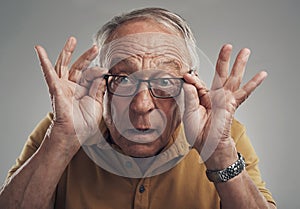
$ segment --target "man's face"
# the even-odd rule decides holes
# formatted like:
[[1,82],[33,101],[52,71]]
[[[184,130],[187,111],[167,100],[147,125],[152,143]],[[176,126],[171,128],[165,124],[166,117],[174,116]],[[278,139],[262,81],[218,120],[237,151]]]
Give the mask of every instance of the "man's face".
[[[167,80],[170,78],[181,78],[184,73],[188,72],[185,48],[184,44],[171,37],[176,37],[180,40],[180,36],[172,31],[153,21],[149,20],[132,21],[122,25],[114,34],[111,44],[107,46],[105,62],[110,74],[125,77],[109,77],[108,82],[110,83],[114,78],[116,83],[125,86],[138,80],[142,81],[135,92],[130,90],[130,86],[121,91],[116,84],[116,94],[111,93],[106,94],[104,100],[104,119],[109,130],[113,141],[121,148],[124,154],[135,157],[149,157],[158,154],[168,143],[172,134],[181,122],[182,100],[182,94],[175,97],[161,98],[157,98],[154,94],[164,95],[158,91],[154,92],[156,84],[165,87],[172,85],[173,80]],[[118,92],[128,92],[128,96],[123,96],[117,95]],[[144,81],[154,79],[153,82]],[[153,88],[150,90],[150,84]]]

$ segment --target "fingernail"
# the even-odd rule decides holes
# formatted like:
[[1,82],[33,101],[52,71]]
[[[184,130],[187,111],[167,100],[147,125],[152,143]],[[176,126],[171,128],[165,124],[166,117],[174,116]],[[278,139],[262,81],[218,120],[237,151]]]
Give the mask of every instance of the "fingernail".
[[251,54],[251,50],[247,48],[245,48],[246,52],[246,55],[244,56],[249,56]]
[[229,44],[226,44],[222,47],[225,48],[231,48],[231,50],[233,46],[232,45],[228,43]]
[[187,77],[193,77],[193,74],[187,73],[184,75]]
[[40,45],[35,45],[34,48],[35,51],[38,55],[38,46]]
[[94,53],[98,52],[98,48],[97,45],[93,45],[92,48],[92,52]]
[[243,58],[246,62],[248,60],[251,53],[250,49],[246,48],[244,49],[245,53],[244,51],[245,54],[244,54]]
[[265,70],[262,71],[262,72],[265,78],[266,77],[268,76],[268,72]]
[[72,36],[70,36],[69,39],[69,43],[73,45],[75,41],[75,38]]

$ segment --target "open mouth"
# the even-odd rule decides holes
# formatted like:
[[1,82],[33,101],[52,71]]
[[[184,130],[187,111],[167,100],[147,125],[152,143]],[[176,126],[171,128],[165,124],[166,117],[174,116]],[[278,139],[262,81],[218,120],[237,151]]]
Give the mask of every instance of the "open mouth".
[[155,132],[155,129],[130,129],[129,132],[135,134],[149,134]]
[[156,129],[127,129],[124,134],[121,134],[128,140],[137,143],[149,143],[154,141],[158,138],[159,134],[158,130]]

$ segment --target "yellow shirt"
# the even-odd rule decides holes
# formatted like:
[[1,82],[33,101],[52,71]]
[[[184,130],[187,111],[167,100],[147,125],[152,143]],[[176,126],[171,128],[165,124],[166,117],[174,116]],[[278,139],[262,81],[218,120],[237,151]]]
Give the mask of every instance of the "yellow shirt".
[[[199,155],[195,149],[189,150],[185,157],[169,170],[158,175],[142,178],[130,178],[117,175],[107,171],[98,165],[86,154],[86,150],[81,148],[66,168],[57,186],[55,201],[55,208],[60,209],[158,209],[162,208],[195,209],[215,209],[220,208],[220,200],[213,183],[209,182],[205,173],[206,169],[204,164],[199,162]],[[246,167],[247,171],[258,188],[268,201],[275,203],[269,191],[265,188],[265,184],[262,180],[258,166],[258,158],[245,132],[245,127],[235,120],[232,126],[232,136],[236,144],[237,150],[245,157]],[[53,119],[50,113],[36,128],[29,137],[20,156],[16,161],[16,165],[9,171],[8,177],[12,175],[39,147],[42,141],[46,131]],[[177,154],[183,153],[187,150],[179,143],[178,147],[183,147]],[[154,170],[160,169],[158,164]]]

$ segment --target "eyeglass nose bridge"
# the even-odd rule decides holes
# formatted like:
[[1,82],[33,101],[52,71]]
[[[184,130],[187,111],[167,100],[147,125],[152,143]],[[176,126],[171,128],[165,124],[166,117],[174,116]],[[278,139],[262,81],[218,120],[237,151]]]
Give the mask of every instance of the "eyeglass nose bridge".
[[144,91],[142,90],[140,90],[141,84],[142,83],[144,82],[148,84],[147,86],[147,90],[150,92],[153,97],[156,97],[153,92],[152,89],[151,82],[150,84],[151,80],[141,79],[137,79],[138,82],[136,86],[136,89],[133,95],[135,95],[139,93],[140,91]]

